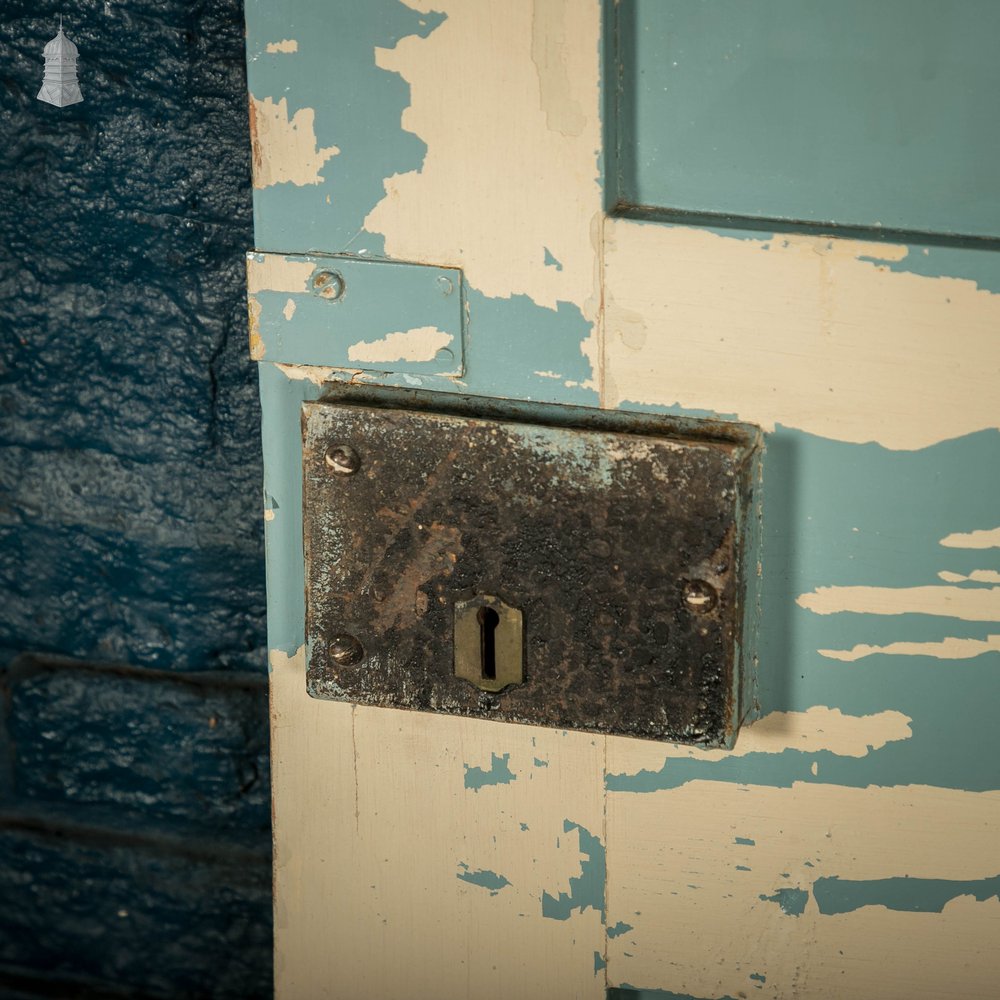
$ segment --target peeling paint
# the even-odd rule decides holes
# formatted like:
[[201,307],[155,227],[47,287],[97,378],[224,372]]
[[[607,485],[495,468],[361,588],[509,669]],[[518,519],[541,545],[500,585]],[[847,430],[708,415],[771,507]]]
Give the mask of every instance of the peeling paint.
[[623,921],[619,921],[613,926],[609,926],[607,930],[607,934],[609,938],[614,938],[622,935],[633,929],[633,925],[626,923]]
[[784,914],[797,917],[802,916],[809,898],[809,891],[798,888],[779,888],[772,895],[760,894],[758,898],[763,901],[776,902]]
[[813,892],[821,914],[830,915],[849,913],[864,907],[880,906],[890,910],[912,912],[941,913],[949,902],[961,896],[971,897],[980,902],[991,898],[1000,899],[1000,875],[991,878],[972,880],[957,880],[902,877],[866,880],[854,880],[833,876],[817,879],[813,886]]
[[818,587],[815,591],[798,596],[796,604],[819,615],[847,612],[880,615],[920,614],[953,617],[961,620],[992,622],[1000,621],[1000,587],[974,589],[949,586],[930,585],[904,588],[853,586]]
[[488,889],[491,896],[495,896],[505,887],[511,885],[510,881],[505,877],[489,870],[474,870],[464,863],[458,865],[462,869],[456,876],[459,880]]
[[489,769],[484,769],[477,766],[464,765],[464,787],[478,792],[481,787],[504,784],[514,781],[518,777],[509,768],[510,753],[499,755],[493,752]]
[[267,254],[249,253],[247,257],[247,274],[248,294],[253,296],[266,291],[292,293],[301,293],[307,291],[315,266],[312,262],[293,259],[279,254]]
[[378,340],[369,342],[362,341],[349,346],[348,356],[351,361],[373,363],[388,363],[404,361],[414,362],[433,361],[441,350],[446,349],[454,338],[452,334],[434,327],[426,326],[403,331],[390,333]]
[[[600,300],[596,242],[590,229],[602,213],[598,155],[600,147],[599,4],[594,0],[584,2],[511,0],[499,5],[489,0],[408,0],[408,6],[423,12],[442,11],[447,19],[425,39],[410,37],[375,53],[378,66],[398,73],[410,84],[411,102],[403,117],[404,126],[428,143],[423,167],[386,178],[385,197],[364,220],[367,230],[384,234],[386,251],[397,259],[462,266],[471,287],[494,299],[526,294],[536,305],[554,310],[561,301],[579,306],[592,323],[597,317]],[[546,251],[563,265],[561,271],[546,264]],[[520,149],[531,149],[531,156],[510,155]]]
[[617,220],[606,222],[606,404],[614,406],[628,400],[730,414],[772,430],[780,424],[838,440],[861,443],[875,440],[892,449],[915,449],[1000,424],[995,382],[1000,356],[1000,298],[968,280],[930,277],[880,268],[871,260],[896,261],[910,253],[907,247],[819,237],[779,236],[744,240],[701,230]]
[[962,574],[949,571],[939,571],[938,577],[950,583],[970,582],[983,583],[995,583],[1000,584],[1000,572],[993,570],[974,570],[967,574]]
[[940,544],[945,547],[969,549],[983,549],[1000,547],[1000,528],[971,531],[967,533],[953,533],[941,539]]
[[288,298],[282,312],[287,322],[291,320],[296,310],[296,303],[294,299]]
[[294,53],[298,51],[298,40],[285,39],[280,41],[266,43],[265,50],[268,54],[280,53]]
[[600,913],[603,923],[605,912],[605,881],[607,872],[605,849],[598,838],[581,826],[566,819],[563,825],[564,833],[577,830],[579,838],[579,849],[584,858],[580,865],[580,875],[569,878],[569,892],[560,892],[555,897],[546,891],[542,893],[542,917],[558,920],[568,920],[574,910],[583,913],[588,907]]
[[951,637],[935,642],[909,642],[901,641],[882,646],[859,644],[848,650],[824,649],[817,650],[821,655],[828,658],[848,662],[853,662],[869,656],[881,655],[927,656],[945,660],[957,660],[973,658],[987,653],[1000,651],[1000,635],[989,635],[983,640],[971,638],[959,638]]
[[321,171],[327,162],[341,151],[337,146],[318,148],[314,127],[315,111],[311,108],[302,108],[289,118],[287,97],[276,102],[270,97],[259,100],[251,94],[250,104],[253,174],[254,188],[263,189],[277,184],[288,183],[300,186],[322,184]]

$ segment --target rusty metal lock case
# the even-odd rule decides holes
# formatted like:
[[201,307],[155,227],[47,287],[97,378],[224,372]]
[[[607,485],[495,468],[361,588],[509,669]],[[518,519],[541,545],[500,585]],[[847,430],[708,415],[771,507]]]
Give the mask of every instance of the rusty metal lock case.
[[[401,390],[338,385],[302,410],[308,692],[318,698],[712,746],[730,746],[751,703],[759,515],[754,497],[761,449],[761,432],[748,425]],[[488,691],[455,672],[455,609],[479,597],[523,615],[523,683]]]

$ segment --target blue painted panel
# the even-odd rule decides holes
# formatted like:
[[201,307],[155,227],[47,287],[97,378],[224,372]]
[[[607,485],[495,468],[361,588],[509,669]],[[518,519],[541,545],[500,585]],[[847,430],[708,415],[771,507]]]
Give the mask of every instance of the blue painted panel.
[[[280,255],[280,260],[304,268],[296,289],[255,291],[252,296],[259,308],[257,326],[262,352],[257,355],[275,362],[447,375],[461,374],[463,365],[463,316],[461,270],[345,257],[306,255]],[[434,331],[430,339],[441,344],[426,357],[426,345],[407,341],[407,332]],[[264,267],[270,254],[249,253],[248,268]]]
[[766,0],[624,0],[617,8],[617,55],[622,65],[618,113],[618,197],[628,203],[691,212],[969,236],[1000,236],[1000,131],[995,127],[1000,75],[995,43],[1000,34],[1000,5],[990,0],[914,2],[910,0]]

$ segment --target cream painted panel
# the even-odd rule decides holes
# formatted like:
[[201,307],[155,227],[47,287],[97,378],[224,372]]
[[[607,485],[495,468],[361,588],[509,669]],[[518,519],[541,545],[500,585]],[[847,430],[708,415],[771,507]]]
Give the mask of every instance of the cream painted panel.
[[[1000,818],[1000,793],[976,793],[918,786],[861,789],[812,784],[781,788],[694,781],[675,789],[644,794],[613,792],[608,795],[608,837],[615,850],[609,858],[608,925],[633,925],[608,941],[609,981],[651,986],[669,983],[672,990],[700,997],[808,997],[813,1000],[995,997],[1000,968],[1000,901],[959,897],[946,904],[942,913],[899,912],[872,905],[844,914],[822,915],[812,894],[799,917],[785,912],[772,897],[782,888],[808,889],[823,875],[859,880],[899,877],[969,880],[996,877]],[[609,770],[630,766],[630,748],[626,741],[609,740]]]
[[876,441],[892,449],[916,449],[978,430],[1000,427],[1000,396],[995,389],[1000,360],[1000,296],[978,288],[973,281],[889,270],[886,264],[906,260],[907,247],[818,237],[778,236],[764,240],[717,235],[711,231],[619,220],[605,223],[606,308],[605,405],[614,406],[629,402],[672,405],[732,414],[771,430],[778,424],[849,442]]
[[[604,841],[602,781],[604,742],[601,737],[312,700],[305,691],[302,651],[294,657],[271,653],[271,680],[275,829],[275,914],[276,994],[286,1000],[311,1000],[343,996],[346,983],[352,999],[463,1000],[538,996],[604,998],[605,980],[593,957],[604,952],[602,913],[595,908],[571,909],[566,919],[542,916],[542,895],[570,895],[584,860],[577,829],[565,830],[567,819]],[[466,788],[466,764],[486,770],[503,754],[514,780]],[[463,875],[488,882],[481,886],[461,879]]]
[[444,12],[446,19],[428,38],[408,37],[389,50],[376,50],[378,66],[400,73],[411,87],[411,104],[403,116],[403,126],[428,143],[422,168],[386,179],[386,196],[366,218],[366,229],[385,234],[387,252],[397,259],[461,266],[470,285],[490,297],[529,296],[536,304],[555,309],[559,301],[578,304],[590,320],[596,318],[600,304],[598,255],[602,199],[599,182],[601,137],[600,104],[600,6],[595,0],[406,0],[415,10]]

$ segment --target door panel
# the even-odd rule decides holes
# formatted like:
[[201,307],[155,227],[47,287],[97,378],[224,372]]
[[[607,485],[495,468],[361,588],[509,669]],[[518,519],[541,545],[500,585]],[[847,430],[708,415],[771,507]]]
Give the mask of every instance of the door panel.
[[[993,251],[754,229],[701,228],[606,215],[602,154],[604,10],[595,0],[452,0],[366,3],[248,0],[248,63],[252,104],[273,118],[255,137],[257,250],[354,254],[462,269],[466,371],[463,376],[262,362],[274,766],[277,993],[281,998],[527,996],[712,997],[993,996],[997,959],[996,837],[1000,831],[1000,739],[991,718],[1000,690],[1000,520],[996,512],[1000,459],[996,381],[1000,363],[1000,265]],[[758,721],[742,732],[733,751],[712,751],[316,701],[305,694],[299,408],[332,379],[751,420],[766,429]],[[669,149],[669,127],[650,120],[635,147]],[[725,184],[708,208],[730,212]],[[898,226],[930,225],[909,215]]]

